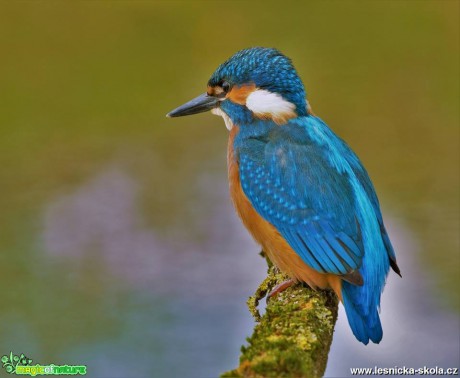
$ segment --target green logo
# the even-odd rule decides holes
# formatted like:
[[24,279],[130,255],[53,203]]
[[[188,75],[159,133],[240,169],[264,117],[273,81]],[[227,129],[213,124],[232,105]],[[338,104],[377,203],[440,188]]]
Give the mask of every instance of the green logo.
[[26,366],[31,364],[32,360],[28,358],[23,354],[19,355],[21,356],[13,355],[11,351],[8,357],[7,355],[2,356],[1,361],[2,363],[2,367],[5,368],[8,373],[13,374],[17,371],[16,370],[17,365],[21,365]]
[[10,354],[2,356],[1,359],[2,367],[5,368],[6,372],[11,374],[36,376],[37,375],[78,375],[76,374],[85,375],[86,373],[86,365],[57,365],[53,364],[47,365],[42,365],[38,364],[32,365],[32,360],[23,354],[19,356],[10,352]]

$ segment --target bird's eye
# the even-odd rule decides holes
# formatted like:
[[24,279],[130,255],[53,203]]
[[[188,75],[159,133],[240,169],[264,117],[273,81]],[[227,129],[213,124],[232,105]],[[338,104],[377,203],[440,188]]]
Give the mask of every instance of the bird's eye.
[[224,92],[227,93],[229,91],[230,87],[230,83],[229,83],[226,81],[224,81],[221,86]]

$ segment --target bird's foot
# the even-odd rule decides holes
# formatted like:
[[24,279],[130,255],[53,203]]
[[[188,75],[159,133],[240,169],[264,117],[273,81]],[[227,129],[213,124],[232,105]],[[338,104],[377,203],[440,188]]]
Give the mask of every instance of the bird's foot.
[[266,299],[267,303],[273,296],[277,295],[282,292],[296,283],[297,282],[293,279],[289,279],[275,286],[269,294],[267,295]]

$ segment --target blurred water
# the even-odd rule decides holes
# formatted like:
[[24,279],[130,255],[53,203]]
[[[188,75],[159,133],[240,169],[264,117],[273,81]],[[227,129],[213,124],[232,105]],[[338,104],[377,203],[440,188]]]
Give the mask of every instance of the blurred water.
[[[216,177],[214,194],[217,199],[213,214],[204,225],[210,237],[197,243],[183,237],[168,241],[146,226],[138,204],[139,188],[134,179],[121,169],[111,165],[71,193],[61,196],[46,206],[43,213],[42,254],[34,267],[43,273],[59,273],[48,287],[55,287],[54,291],[36,299],[45,302],[68,302],[53,314],[46,305],[36,305],[50,321],[40,326],[49,327],[45,336],[24,318],[10,313],[6,319],[9,326],[4,339],[9,341],[8,347],[23,351],[24,344],[37,361],[43,361],[51,355],[54,363],[83,362],[88,365],[92,377],[213,377],[235,366],[239,353],[239,347],[254,325],[243,300],[252,293],[265,274],[265,263],[257,254],[258,248],[243,229],[230,206],[224,179]],[[361,346],[352,335],[341,307],[326,377],[348,377],[350,367],[436,366],[451,367],[458,366],[459,344],[458,315],[446,310],[433,292],[431,278],[419,265],[416,258],[418,246],[405,226],[387,217],[391,237],[398,252],[403,279],[391,274],[382,300],[382,320],[386,336],[380,345]],[[54,345],[55,351],[44,353],[43,345]]]
[[[213,377],[237,365],[239,348],[254,325],[244,303],[265,275],[265,266],[254,244],[235,215],[228,198],[225,161],[226,130],[221,120],[206,114],[172,121],[164,118],[165,112],[204,91],[207,78],[219,63],[240,48],[256,45],[276,46],[291,56],[307,87],[310,102],[317,113],[358,152],[375,182],[404,277],[390,276],[381,307],[385,338],[379,346],[362,346],[351,336],[344,314],[340,314],[327,372],[328,376],[345,376],[351,366],[458,365],[459,199],[459,79],[459,2],[294,2],[288,7],[276,2],[248,2],[222,2],[211,8],[208,2],[0,2],[0,180],[2,191],[0,198],[0,353],[24,353],[38,363],[87,364],[90,377]],[[209,30],[221,23],[239,26],[230,32]]]
[[[265,269],[257,253],[248,253],[245,247],[251,244],[247,235],[243,234],[235,217],[221,217],[222,213],[230,214],[229,201],[222,201],[205,225],[211,237],[200,244],[185,238],[165,240],[152,229],[147,228],[136,203],[138,196],[135,180],[120,169],[111,166],[73,192],[59,197],[44,208],[40,256],[34,264],[36,273],[46,276],[46,292],[37,291],[33,300],[37,302],[25,315],[3,310],[3,319],[9,326],[2,331],[2,347],[26,352],[36,361],[45,361],[50,357],[54,363],[86,363],[91,376],[104,377],[126,377],[169,376],[211,377],[233,366],[238,357],[240,345],[253,326],[244,302],[263,277]],[[219,191],[223,197],[225,189],[221,187]]]

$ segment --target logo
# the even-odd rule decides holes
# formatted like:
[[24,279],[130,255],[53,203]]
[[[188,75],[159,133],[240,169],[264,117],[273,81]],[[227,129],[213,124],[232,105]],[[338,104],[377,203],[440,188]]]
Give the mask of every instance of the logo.
[[9,374],[37,376],[38,375],[86,375],[86,365],[54,365],[56,364],[45,365],[37,364],[33,365],[31,359],[22,354],[18,356],[10,352],[11,354],[2,356],[1,359],[2,366]]

